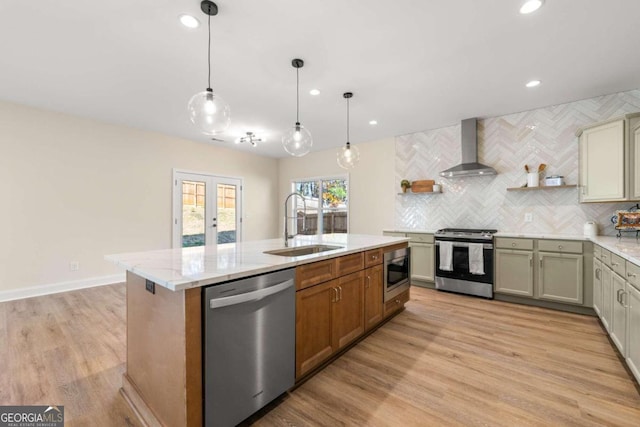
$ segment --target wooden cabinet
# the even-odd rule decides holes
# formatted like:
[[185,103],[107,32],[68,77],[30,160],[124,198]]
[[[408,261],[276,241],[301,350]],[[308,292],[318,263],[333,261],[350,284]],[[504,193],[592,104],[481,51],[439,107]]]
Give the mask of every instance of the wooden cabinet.
[[296,289],[299,290],[333,279],[335,277],[336,267],[336,259],[328,259],[330,260],[321,261],[303,265],[296,268]]
[[333,347],[334,351],[340,350],[364,333],[364,271],[359,271],[337,279],[337,297],[334,302],[332,313]]
[[333,277],[338,277],[362,270],[364,269],[364,254],[362,252],[353,254],[339,257],[335,259],[336,265],[336,275]]
[[495,282],[495,292],[509,294],[528,296],[534,297],[533,276],[533,258],[534,256],[532,251],[523,251],[504,249],[495,249],[495,263],[496,267]]
[[364,301],[364,320],[365,332],[376,326],[383,318],[383,267],[381,264],[365,270]]
[[583,256],[578,254],[539,252],[538,255],[539,264],[538,275],[538,297],[542,299],[575,304],[582,304],[583,300],[583,296],[582,292],[583,288],[582,280],[583,276]]
[[337,281],[334,280],[296,292],[296,378],[301,377],[319,365],[333,353],[333,345],[332,312],[336,297]]
[[626,284],[624,279],[616,273],[613,273],[612,278],[612,306],[610,328],[610,337],[624,358],[626,355],[626,346],[627,320],[625,299],[629,298],[625,295],[626,289]]
[[382,264],[383,260],[383,249],[381,248],[372,250],[366,251],[364,255],[364,264],[365,268],[371,267],[375,265]]
[[627,295],[628,297],[626,303],[628,305],[627,312],[627,347],[626,362],[637,381],[640,381],[640,290],[630,284],[627,284]]
[[579,157],[580,191],[580,202],[608,202],[634,200],[638,200],[640,196],[639,179],[636,170],[640,165],[636,160],[640,155],[635,149],[636,139],[640,134],[638,128],[638,113],[624,115],[620,118],[582,128],[577,133],[580,142]]
[[393,314],[398,311],[403,307],[405,303],[409,301],[410,295],[409,290],[406,290],[392,299],[388,301],[384,304],[384,311],[383,315],[385,318]]
[[602,296],[603,298],[602,287],[602,262],[598,259],[594,259],[593,278],[593,308],[597,315],[601,318]]
[[435,282],[435,240],[433,234],[421,233],[407,233],[406,235],[410,240],[409,245],[411,249],[411,266],[410,277],[411,281]]

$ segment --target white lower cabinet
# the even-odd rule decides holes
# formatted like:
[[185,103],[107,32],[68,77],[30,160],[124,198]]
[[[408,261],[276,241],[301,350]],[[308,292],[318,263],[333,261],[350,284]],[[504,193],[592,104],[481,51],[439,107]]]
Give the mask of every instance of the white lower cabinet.
[[602,274],[602,301],[601,314],[600,318],[606,330],[609,332],[611,331],[611,327],[612,305],[613,300],[612,293],[612,270],[603,263]]
[[602,262],[598,259],[594,258],[593,277],[593,308],[597,315],[601,318],[602,296]]
[[626,289],[626,284],[624,279],[614,272],[612,275],[612,312],[609,331],[611,338],[624,358],[626,355],[627,323],[626,305],[625,300],[629,297],[625,295]]
[[434,250],[434,244],[430,243],[418,243],[410,242],[411,254],[411,280],[418,280],[432,282],[435,280],[434,273],[435,255]]
[[495,292],[533,297],[534,293],[533,280],[533,252],[507,249],[495,249],[495,256],[496,269],[495,280]]
[[538,285],[538,297],[542,299],[575,304],[582,304],[583,300],[583,286],[582,282],[583,270],[583,255],[561,253],[539,252],[538,255],[539,262]]
[[627,311],[627,347],[626,362],[636,379],[640,382],[640,290],[636,289],[633,285],[627,283],[627,293],[625,302],[628,306]]

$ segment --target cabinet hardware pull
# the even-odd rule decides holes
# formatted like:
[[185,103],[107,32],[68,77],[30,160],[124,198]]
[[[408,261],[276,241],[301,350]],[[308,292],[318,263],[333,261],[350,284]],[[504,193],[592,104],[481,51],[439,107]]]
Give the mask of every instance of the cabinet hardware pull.
[[533,267],[533,258],[534,257],[530,256],[529,255],[530,267]]
[[623,292],[623,290],[622,289],[618,289],[617,292],[617,300],[622,306],[623,304],[621,300],[621,292]]
[[366,287],[367,289],[370,288],[370,276],[367,276],[367,282]]
[[614,261],[611,262],[612,266],[619,266],[619,263],[613,262]]
[[543,266],[542,261],[543,261],[542,257],[540,257],[539,262],[539,267],[542,268],[543,268]]
[[622,295],[624,296],[624,302],[621,302],[624,308],[629,308],[627,297],[629,292],[623,291]]
[[595,272],[596,274],[596,279],[600,279],[601,278],[600,275],[601,270],[598,267]]
[[564,246],[560,245],[558,246],[559,250],[562,250],[564,248],[562,247]]
[[395,300],[396,304],[400,304],[400,300],[398,299]]
[[516,243],[514,241],[512,244],[512,247],[516,247]]
[[607,255],[606,254],[602,254],[601,257],[603,258],[607,258]]
[[335,296],[333,300],[332,299],[332,303],[333,301],[334,303],[338,301],[338,289],[336,288],[332,288],[332,289],[334,292]]
[[342,299],[342,290],[341,286],[338,287],[339,291],[339,301],[343,300]]
[[636,277],[636,274],[634,273],[627,273],[627,277]]

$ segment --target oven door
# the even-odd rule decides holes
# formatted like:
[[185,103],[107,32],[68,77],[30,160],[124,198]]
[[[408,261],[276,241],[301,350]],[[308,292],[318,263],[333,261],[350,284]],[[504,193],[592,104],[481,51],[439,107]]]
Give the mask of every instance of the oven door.
[[471,274],[469,271],[469,243],[465,242],[457,242],[453,241],[452,266],[452,271],[440,270],[440,256],[439,241],[436,241],[436,276],[454,279],[493,284],[493,243],[483,243],[483,253],[484,275]]
[[404,248],[390,252],[384,253],[384,301],[386,302],[396,296],[403,292],[410,287],[410,248]]

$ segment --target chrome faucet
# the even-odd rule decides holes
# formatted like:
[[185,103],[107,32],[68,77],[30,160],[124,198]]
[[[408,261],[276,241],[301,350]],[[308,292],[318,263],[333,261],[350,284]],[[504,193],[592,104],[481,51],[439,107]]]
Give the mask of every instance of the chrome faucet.
[[295,217],[289,217],[287,214],[287,204],[289,200],[292,196],[298,196],[302,198],[304,210],[302,230],[305,231],[306,227],[306,201],[304,197],[301,193],[297,192],[291,192],[285,200],[284,205],[285,214],[284,215],[284,243],[285,247],[288,247],[288,240],[295,237],[295,235],[289,235],[288,228],[288,219],[295,219],[297,223],[297,213]]

